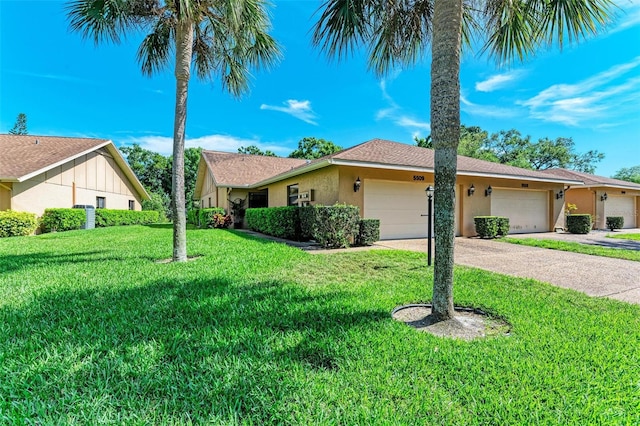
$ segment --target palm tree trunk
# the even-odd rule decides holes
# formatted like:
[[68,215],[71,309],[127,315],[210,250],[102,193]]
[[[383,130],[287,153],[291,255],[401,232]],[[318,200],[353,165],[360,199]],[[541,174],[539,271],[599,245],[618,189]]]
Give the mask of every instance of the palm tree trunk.
[[176,63],[175,67],[176,87],[176,96],[174,126],[173,149],[172,187],[173,217],[173,261],[182,262],[187,260],[186,239],[185,189],[184,166],[184,144],[187,110],[187,101],[188,87],[192,57],[193,33],[193,23],[188,19],[179,20],[176,30]]
[[457,150],[460,134],[460,84],[459,80],[462,14],[462,0],[436,0],[433,18],[432,58],[431,75],[431,120],[432,134],[435,151],[435,188],[434,197],[435,219],[435,254],[432,315],[438,321],[450,319],[454,317],[453,296],[453,287],[455,204],[455,194],[457,159]]

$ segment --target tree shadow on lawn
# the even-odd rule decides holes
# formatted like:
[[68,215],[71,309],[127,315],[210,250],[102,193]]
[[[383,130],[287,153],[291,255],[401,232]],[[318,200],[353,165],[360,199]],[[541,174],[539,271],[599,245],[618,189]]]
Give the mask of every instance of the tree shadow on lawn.
[[97,250],[93,251],[82,251],[74,253],[67,253],[61,254],[53,252],[40,252],[12,255],[14,254],[0,255],[0,273],[13,271],[27,268],[36,267],[94,262],[102,262],[112,260],[119,261],[125,259],[125,256],[113,255],[113,251]]
[[607,248],[622,249],[640,251],[640,241],[629,240],[619,239],[611,239],[611,241],[605,240],[589,241],[585,241],[584,244],[588,244]]
[[92,422],[102,419],[154,419],[169,422],[188,419],[195,421],[250,418],[252,422],[269,422],[286,412],[282,405],[294,404],[306,381],[293,379],[291,375],[328,374],[350,358],[344,346],[350,330],[389,320],[389,312],[373,310],[349,310],[345,295],[338,292],[316,294],[283,281],[265,281],[251,284],[203,278],[179,283],[164,279],[135,289],[58,291],[38,296],[27,305],[0,308],[0,361],[0,409],[10,421],[20,422],[27,418],[36,422],[62,419]]

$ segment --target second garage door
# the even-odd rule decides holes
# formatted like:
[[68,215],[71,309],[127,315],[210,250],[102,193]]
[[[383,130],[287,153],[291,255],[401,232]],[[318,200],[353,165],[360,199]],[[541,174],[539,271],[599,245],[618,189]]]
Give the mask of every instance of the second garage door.
[[635,228],[635,205],[633,197],[625,196],[609,196],[605,204],[605,216],[622,216],[624,220],[623,228]]
[[546,191],[517,190],[503,189],[494,189],[491,195],[491,215],[508,217],[510,222],[510,233],[524,233],[549,232],[549,222],[548,195]]

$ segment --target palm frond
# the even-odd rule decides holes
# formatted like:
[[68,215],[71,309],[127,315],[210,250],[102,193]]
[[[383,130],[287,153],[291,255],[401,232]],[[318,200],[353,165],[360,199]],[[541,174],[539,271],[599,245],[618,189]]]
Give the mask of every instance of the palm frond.
[[486,42],[480,53],[488,51],[500,63],[512,61],[516,56],[520,61],[529,53],[533,52],[540,43],[534,35],[536,30],[534,26],[535,20],[531,15],[532,11],[525,0],[498,0],[496,1],[487,1],[483,12],[485,23],[485,30],[488,34]]
[[112,42],[118,44],[126,34],[131,27],[136,25],[140,22],[135,15],[131,13],[130,3],[125,0],[75,0],[69,2],[65,7],[71,30],[80,33],[84,39],[92,39],[96,45],[103,42]]
[[137,51],[137,60],[141,66],[143,74],[149,76],[168,67],[173,49],[175,37],[175,28],[173,19],[169,16],[158,19],[152,31],[143,40]]
[[369,38],[371,33],[370,10],[376,4],[375,0],[327,0],[316,12],[323,11],[313,29],[312,44],[318,47],[330,57],[343,58],[352,53]]

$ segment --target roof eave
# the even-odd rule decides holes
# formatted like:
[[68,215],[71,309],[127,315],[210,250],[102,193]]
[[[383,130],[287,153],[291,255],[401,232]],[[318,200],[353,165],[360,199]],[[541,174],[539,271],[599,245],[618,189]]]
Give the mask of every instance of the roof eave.
[[329,159],[325,159],[317,162],[313,162],[280,174],[274,176],[264,180],[257,182],[253,184],[249,184],[245,187],[251,189],[256,188],[280,181],[288,178],[293,177],[329,166],[333,164],[336,164],[336,160]]

